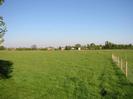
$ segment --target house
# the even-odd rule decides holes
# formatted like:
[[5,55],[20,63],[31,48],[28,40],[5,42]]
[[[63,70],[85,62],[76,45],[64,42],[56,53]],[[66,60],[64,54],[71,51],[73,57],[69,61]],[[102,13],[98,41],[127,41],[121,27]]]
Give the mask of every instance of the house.
[[78,50],[80,51],[81,49],[79,46]]

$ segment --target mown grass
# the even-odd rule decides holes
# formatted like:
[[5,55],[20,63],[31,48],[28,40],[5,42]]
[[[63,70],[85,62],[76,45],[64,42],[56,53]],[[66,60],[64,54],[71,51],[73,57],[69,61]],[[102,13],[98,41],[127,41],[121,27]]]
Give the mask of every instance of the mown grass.
[[[3,51],[1,52],[0,53],[0,59],[5,60],[9,60],[13,62],[13,66],[14,68],[12,76],[10,79],[1,79],[0,82],[0,99],[102,99],[100,98],[107,99],[131,99],[133,96],[133,86],[132,82],[130,82],[132,79],[132,69],[128,79],[125,76],[113,62],[112,64],[111,54],[112,52],[117,53],[117,51]],[[122,56],[126,54],[129,61],[130,66],[131,70],[133,67],[132,63],[133,55],[133,51],[118,51],[118,53]]]

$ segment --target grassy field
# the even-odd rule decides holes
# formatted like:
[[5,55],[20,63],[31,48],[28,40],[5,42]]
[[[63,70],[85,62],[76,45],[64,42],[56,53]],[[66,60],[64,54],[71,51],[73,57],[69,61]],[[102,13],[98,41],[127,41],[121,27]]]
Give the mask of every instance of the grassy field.
[[[129,50],[115,50],[113,51],[1,51],[0,54],[0,59],[5,60],[9,60],[13,62],[13,66],[14,68],[12,76],[10,79],[1,79],[0,82],[0,99],[102,99],[132,99],[133,95],[133,51]],[[112,52],[122,57],[127,59],[129,64],[129,74],[127,79],[124,74],[121,71],[112,61],[111,56]]]

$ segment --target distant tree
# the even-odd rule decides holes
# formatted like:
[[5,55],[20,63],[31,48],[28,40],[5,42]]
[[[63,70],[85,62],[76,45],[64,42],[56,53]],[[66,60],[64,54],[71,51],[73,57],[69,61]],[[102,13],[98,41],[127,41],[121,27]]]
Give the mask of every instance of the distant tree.
[[82,45],[81,48],[83,50],[87,50],[87,46],[86,45]]
[[36,50],[37,48],[37,44],[36,46],[35,44],[31,46],[32,51],[33,50]]
[[128,48],[131,48],[132,50],[132,44],[128,44]]
[[96,47],[95,43],[91,43],[90,46],[91,51],[92,50],[96,49]]
[[90,49],[90,44],[87,44],[87,49]]
[[74,48],[75,46],[75,49],[77,49],[82,46],[80,45],[82,44],[75,44]]
[[95,43],[91,43],[90,46],[94,47],[95,45]]
[[65,50],[71,50],[73,48],[70,46],[65,46]]
[[99,46],[100,51],[103,47],[102,45],[99,45]]
[[60,50],[63,48],[60,46],[57,48]]
[[113,45],[115,48],[114,44],[108,41],[105,41],[105,45],[104,48],[107,49],[112,49]]

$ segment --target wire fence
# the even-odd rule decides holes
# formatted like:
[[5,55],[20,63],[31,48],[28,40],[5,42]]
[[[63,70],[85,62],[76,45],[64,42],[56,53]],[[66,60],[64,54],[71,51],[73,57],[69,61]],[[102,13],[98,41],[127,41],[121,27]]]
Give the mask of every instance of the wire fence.
[[116,55],[112,54],[112,58],[113,62],[117,65],[126,76],[127,78],[128,74],[128,64],[127,60],[123,59]]

